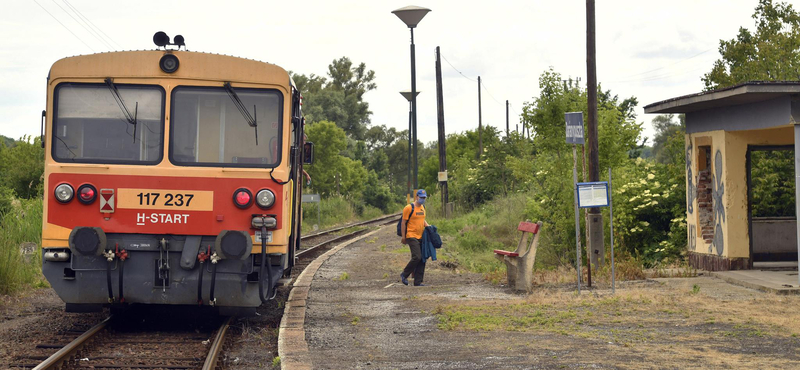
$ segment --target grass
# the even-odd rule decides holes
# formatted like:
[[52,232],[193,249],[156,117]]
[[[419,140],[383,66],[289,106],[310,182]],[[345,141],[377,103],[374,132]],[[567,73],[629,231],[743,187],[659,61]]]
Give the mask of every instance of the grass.
[[[525,220],[526,194],[513,194],[506,197],[497,198],[467,213],[457,214],[449,219],[442,218],[441,212],[434,212],[438,208],[436,199],[431,199],[432,206],[428,222],[437,226],[439,233],[444,236],[444,248],[437,252],[442,263],[474,272],[483,273],[485,278],[494,283],[500,283],[506,280],[506,266],[494,257],[493,249],[515,250],[521,235],[517,229],[518,223]],[[544,236],[538,244],[537,257],[534,272],[534,281],[538,284],[556,284],[573,283],[578,279],[574,266],[561,264],[555,265],[546,265],[543,261],[552,259],[541,258],[553,252],[544,241]],[[619,250],[615,250],[615,280],[632,280],[643,279],[645,275],[642,260]],[[611,285],[610,253],[607,248],[606,264],[598,270],[592,272],[593,283]],[[585,260],[583,264],[583,281],[587,281],[588,273]],[[692,271],[679,270],[680,275],[690,276],[697,275]],[[548,234],[548,225],[543,225],[542,232]],[[406,251],[398,249],[398,254]]]
[[800,312],[794,309],[800,302],[800,297],[790,296],[766,295],[757,301],[745,300],[722,301],[699,293],[687,294],[685,290],[667,289],[632,288],[614,296],[576,295],[572,292],[552,290],[541,290],[524,299],[503,302],[497,301],[463,301],[457,304],[437,306],[434,311],[438,319],[438,329],[450,331],[475,331],[480,332],[503,331],[542,332],[606,341],[629,346],[663,340],[675,335],[706,335],[710,338],[732,337],[781,338],[796,338],[800,325]]
[[[327,229],[354,222],[373,219],[385,215],[381,209],[368,205],[364,205],[358,204],[354,207],[353,201],[349,200],[342,196],[333,195],[322,198],[319,204],[313,203],[305,203],[302,205],[303,211],[303,216],[302,233],[308,233],[315,231],[312,226],[317,225],[317,230]],[[390,212],[401,209],[401,205],[393,205],[389,207]]]
[[334,278],[334,280],[337,280],[342,281],[347,280],[351,277],[350,276],[347,272],[343,272],[338,278]]
[[[0,215],[0,267],[0,294],[8,294],[16,292],[27,286],[48,286],[41,274],[41,251],[42,203],[41,199],[14,199],[6,212]],[[20,245],[26,242],[35,243],[34,253],[26,257],[20,252]]]

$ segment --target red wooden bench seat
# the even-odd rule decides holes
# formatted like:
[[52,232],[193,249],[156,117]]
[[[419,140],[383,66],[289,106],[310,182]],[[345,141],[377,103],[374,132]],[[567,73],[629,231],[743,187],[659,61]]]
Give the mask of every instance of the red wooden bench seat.
[[519,255],[519,253],[509,251],[501,250],[494,250],[495,255],[496,254],[514,257],[518,257]]
[[[542,222],[533,223],[528,221],[519,222],[518,229],[522,234],[520,241],[515,251],[498,250],[494,250],[494,257],[506,264],[508,282],[510,286],[519,291],[530,291],[532,288],[532,275],[539,234]],[[528,238],[531,233],[533,238]]]

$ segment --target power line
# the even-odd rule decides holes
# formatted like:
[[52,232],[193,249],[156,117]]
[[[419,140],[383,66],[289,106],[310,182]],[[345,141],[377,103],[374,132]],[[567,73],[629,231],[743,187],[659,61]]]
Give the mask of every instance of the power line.
[[110,49],[115,49],[111,45],[106,42],[101,38],[92,30],[86,27],[82,22],[77,19],[65,9],[54,0],[50,0],[63,11],[77,23],[94,37],[103,44]]
[[48,14],[57,22],[86,46],[93,52],[97,52],[77,35],[60,21],[51,13],[45,8],[35,0],[33,1]]
[[486,84],[482,81],[481,80],[481,84],[486,91],[492,99],[496,102],[501,105],[504,105],[494,97],[489,90],[485,85]]
[[77,14],[86,21],[95,29],[104,35],[106,39],[116,45],[121,49],[124,48],[114,40],[107,35],[103,30],[98,27],[90,20],[85,16],[74,6],[66,0],[63,0],[65,4],[73,10]]
[[450,63],[444,55],[440,53],[440,54],[442,57],[447,63],[452,68],[463,77],[473,82],[478,82],[474,79],[472,79],[468,77],[461,72]]

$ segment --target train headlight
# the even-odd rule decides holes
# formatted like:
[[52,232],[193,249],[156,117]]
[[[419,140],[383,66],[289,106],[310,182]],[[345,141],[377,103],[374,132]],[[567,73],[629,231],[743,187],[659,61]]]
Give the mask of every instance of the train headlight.
[[74,190],[72,186],[66,183],[62,183],[55,188],[54,194],[56,199],[61,203],[67,203],[73,199],[74,194]]
[[275,194],[271,190],[267,189],[263,189],[258,192],[256,196],[256,202],[258,206],[265,209],[271,207],[275,202]]
[[178,69],[180,64],[178,59],[175,55],[171,54],[166,54],[159,60],[159,65],[162,70],[167,73],[174,73]]

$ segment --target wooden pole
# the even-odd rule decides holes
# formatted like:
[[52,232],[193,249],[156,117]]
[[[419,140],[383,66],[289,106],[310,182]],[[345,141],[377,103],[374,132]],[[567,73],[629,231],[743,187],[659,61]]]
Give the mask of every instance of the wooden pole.
[[481,100],[481,79],[479,75],[478,78],[478,102],[479,124],[479,145],[478,160],[482,154],[483,150],[482,139],[482,123]]
[[509,134],[509,102],[510,101],[506,100],[506,134],[507,138]]
[[[587,31],[587,99],[588,109],[587,132],[589,179],[590,183],[599,181],[599,157],[597,121],[598,117],[597,106],[597,82],[596,65],[595,0],[586,0]],[[589,221],[587,227],[588,250],[591,263],[600,264],[604,256],[603,220],[598,207],[589,209]]]
[[[436,80],[437,108],[438,137],[439,155],[439,172],[447,172],[446,155],[446,146],[445,127],[443,107],[443,93],[441,67],[440,51],[440,47],[436,46],[436,60],[435,64]],[[448,182],[443,180],[440,184],[442,195],[442,208],[443,212],[447,217],[446,207],[448,200]]]

